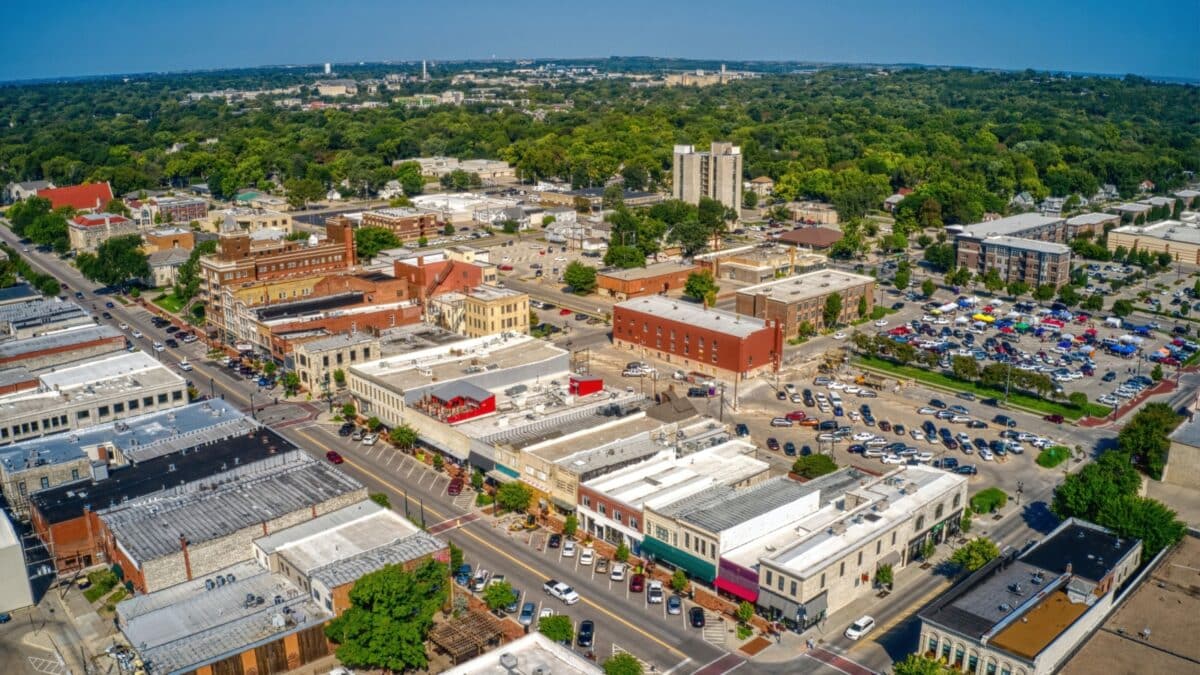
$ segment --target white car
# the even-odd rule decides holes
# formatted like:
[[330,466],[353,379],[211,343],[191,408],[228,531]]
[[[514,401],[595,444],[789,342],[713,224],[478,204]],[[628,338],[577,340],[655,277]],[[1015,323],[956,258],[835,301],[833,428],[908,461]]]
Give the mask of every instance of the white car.
[[178,366],[180,370],[185,372],[192,371],[194,367],[190,363],[185,360],[179,362]]
[[896,454],[887,454],[880,459],[885,464],[900,464],[904,462],[904,458]]
[[888,446],[888,441],[884,438],[877,436],[873,436],[864,443],[869,448],[880,448]]
[[938,411],[936,408],[928,407],[922,407],[917,410],[917,413],[923,415],[936,415]]
[[589,566],[593,564],[594,558],[594,550],[591,548],[584,548],[580,550],[579,560],[578,561],[581,566]]
[[165,346],[161,343],[156,341],[153,343],[153,347],[156,352],[161,352],[165,351]]
[[841,332],[836,332],[832,337],[836,340],[843,340],[847,337],[845,333]]
[[933,453],[927,451],[915,453],[912,458],[919,462],[926,463],[931,462],[934,456]]
[[370,433],[363,436],[361,443],[369,446],[374,445],[378,441],[379,435],[375,433]]
[[877,327],[882,328],[888,326],[888,321],[885,319],[880,319],[874,322],[874,324]]
[[625,563],[618,563],[613,564],[609,574],[611,581],[624,581],[627,567]]
[[574,541],[570,540],[566,540],[563,544],[561,556],[565,558],[575,557],[576,553],[576,546]]
[[1020,432],[1017,436],[1017,440],[1021,442],[1029,442],[1037,440],[1037,436],[1031,433],[1027,432]]
[[868,448],[863,452],[864,457],[869,458],[877,458],[881,457],[885,454],[882,449],[878,448]]
[[128,324],[127,324],[123,322],[119,324],[120,331],[121,330],[128,330],[129,328]]
[[827,388],[832,391],[844,390],[846,387],[845,383],[835,381],[828,384]]
[[856,433],[851,438],[856,441],[863,442],[873,439],[876,436],[872,433],[864,431]]
[[980,459],[984,461],[993,461],[994,457],[992,452],[988,449],[980,449],[979,454]]
[[910,430],[910,435],[914,441],[920,441],[924,440],[924,436],[923,432],[917,429]]
[[139,330],[135,329],[134,329],[131,334],[133,338],[141,338],[143,335]]
[[950,423],[965,424],[971,421],[970,417],[962,415],[955,415],[950,419]]
[[554,616],[554,610],[548,607],[542,609],[539,614],[539,620],[547,618]]
[[860,392],[861,388],[855,385],[847,385],[844,389],[845,393],[849,395],[856,394]]
[[875,620],[868,615],[864,615],[849,626],[844,633],[845,637],[852,640],[858,640],[872,630],[875,626]]
[[860,412],[852,410],[846,413],[850,420],[855,421],[855,422],[860,421],[861,417]]

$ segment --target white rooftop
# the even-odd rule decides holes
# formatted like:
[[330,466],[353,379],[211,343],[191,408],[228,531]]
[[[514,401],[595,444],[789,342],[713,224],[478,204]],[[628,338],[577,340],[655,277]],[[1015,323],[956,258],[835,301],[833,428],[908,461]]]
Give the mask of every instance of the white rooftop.
[[90,361],[85,364],[64,368],[40,376],[44,388],[62,390],[69,389],[123,377],[132,377],[138,374],[156,370],[165,370],[162,364],[145,352],[140,351],[128,352]]
[[268,554],[279,552],[303,574],[318,568],[353,556],[418,532],[418,528],[398,514],[369,500],[366,500],[257,539],[255,545]]
[[1099,224],[1111,221],[1119,217],[1113,214],[1098,212],[1081,214],[1070,218],[1065,222],[1069,225],[1078,225]]
[[650,295],[621,302],[614,306],[614,310],[621,309],[647,314],[677,322],[701,327],[738,338],[744,338],[767,327],[765,320],[714,308],[706,308],[702,305],[658,295]]
[[589,481],[585,485],[635,509],[641,509],[644,504],[653,508],[671,503],[719,484],[735,484],[768,470],[770,465],[753,457],[754,445],[738,440],[732,440],[683,457],[662,455]]
[[1023,231],[1042,227],[1063,221],[1062,217],[1045,216],[1034,213],[1023,213],[1003,218],[967,225],[961,228],[960,235],[974,238],[984,238],[994,236],[1017,236]]
[[514,641],[485,653],[471,660],[443,671],[443,675],[508,675],[542,673],[549,675],[600,675],[604,672],[595,662],[587,660],[569,647],[560,645],[535,631]]
[[1194,223],[1177,220],[1166,220],[1144,225],[1128,225],[1116,228],[1112,232],[1172,241],[1195,245],[1200,243],[1200,226]]
[[818,270],[742,288],[737,293],[749,295],[767,295],[780,302],[795,302],[811,298],[819,297],[857,287],[875,281],[873,277],[830,269]]

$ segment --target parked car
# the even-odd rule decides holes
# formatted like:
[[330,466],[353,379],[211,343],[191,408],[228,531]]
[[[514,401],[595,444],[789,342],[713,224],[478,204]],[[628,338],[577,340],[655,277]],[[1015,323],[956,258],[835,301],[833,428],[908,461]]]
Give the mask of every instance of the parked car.
[[347,422],[342,424],[338,432],[339,436],[346,437],[350,436],[353,432],[355,428],[354,423]]
[[618,562],[612,564],[612,568],[610,574],[610,580],[615,581],[624,581],[627,568],[627,564]]
[[677,595],[671,595],[667,601],[667,613],[670,615],[679,615],[682,611],[682,599]]
[[364,435],[361,441],[362,444],[370,446],[376,444],[380,436],[376,433],[369,433]]
[[1064,423],[1064,417],[1060,414],[1049,414],[1044,417],[1044,420],[1050,422],[1057,424],[1061,424]]
[[460,495],[464,487],[464,480],[460,477],[454,477],[447,486],[447,494],[451,496],[456,496]]
[[645,575],[641,574],[635,574],[631,576],[629,583],[629,592],[643,592],[645,588]]
[[647,603],[652,604],[661,604],[664,599],[664,592],[663,585],[661,581],[654,580],[649,582],[646,592],[647,594]]
[[567,539],[562,546],[562,557],[567,558],[575,557],[576,553],[576,546],[574,541]]
[[590,547],[581,549],[578,562],[582,566],[592,566],[594,559],[594,550]]
[[518,619],[518,624],[525,626],[531,626],[536,610],[536,604],[532,602],[526,602],[522,607]]
[[562,541],[562,536],[556,533],[550,535],[547,544],[548,548],[560,548]]
[[858,640],[872,630],[875,626],[875,620],[869,616],[863,616],[851,624],[844,632],[845,637],[851,640]]
[[688,611],[689,623],[695,628],[704,628],[706,622],[703,608],[699,607],[694,607]]
[[588,648],[593,647],[595,627],[594,622],[590,620],[585,620],[580,623],[576,641],[579,647],[584,648]]

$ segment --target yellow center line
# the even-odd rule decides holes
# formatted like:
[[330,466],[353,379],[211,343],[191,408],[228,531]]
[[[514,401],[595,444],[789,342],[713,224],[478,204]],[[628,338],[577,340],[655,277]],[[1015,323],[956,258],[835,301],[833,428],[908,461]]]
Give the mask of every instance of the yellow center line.
[[[933,597],[943,592],[950,582],[940,581],[937,585],[923,596],[906,606],[899,612],[888,622],[878,627],[874,632],[878,635],[884,634],[903,621],[915,617],[909,610],[923,605],[930,601]],[[860,641],[855,642],[848,648],[848,652],[854,651],[868,644],[876,644],[871,641]]]
[[[687,657],[688,655],[598,604],[581,596],[581,602],[586,604],[680,657]],[[465,526],[459,528],[459,532],[470,537],[515,564],[538,576],[546,576],[544,572],[538,570],[509,554],[490,542],[470,531],[466,530]],[[379,482],[406,495],[409,492],[349,458],[344,458],[345,463],[350,465]],[[325,444],[303,431],[296,432],[323,448],[328,448]],[[447,516],[428,506],[424,506],[425,510],[445,521]]]

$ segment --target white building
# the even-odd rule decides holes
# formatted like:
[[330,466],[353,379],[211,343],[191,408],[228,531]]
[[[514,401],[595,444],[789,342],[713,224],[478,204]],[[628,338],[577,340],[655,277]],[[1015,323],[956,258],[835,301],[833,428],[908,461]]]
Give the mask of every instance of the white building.
[[0,573],[5,581],[0,586],[0,612],[5,613],[35,604],[34,603],[24,556],[22,543],[6,513],[0,511]]

